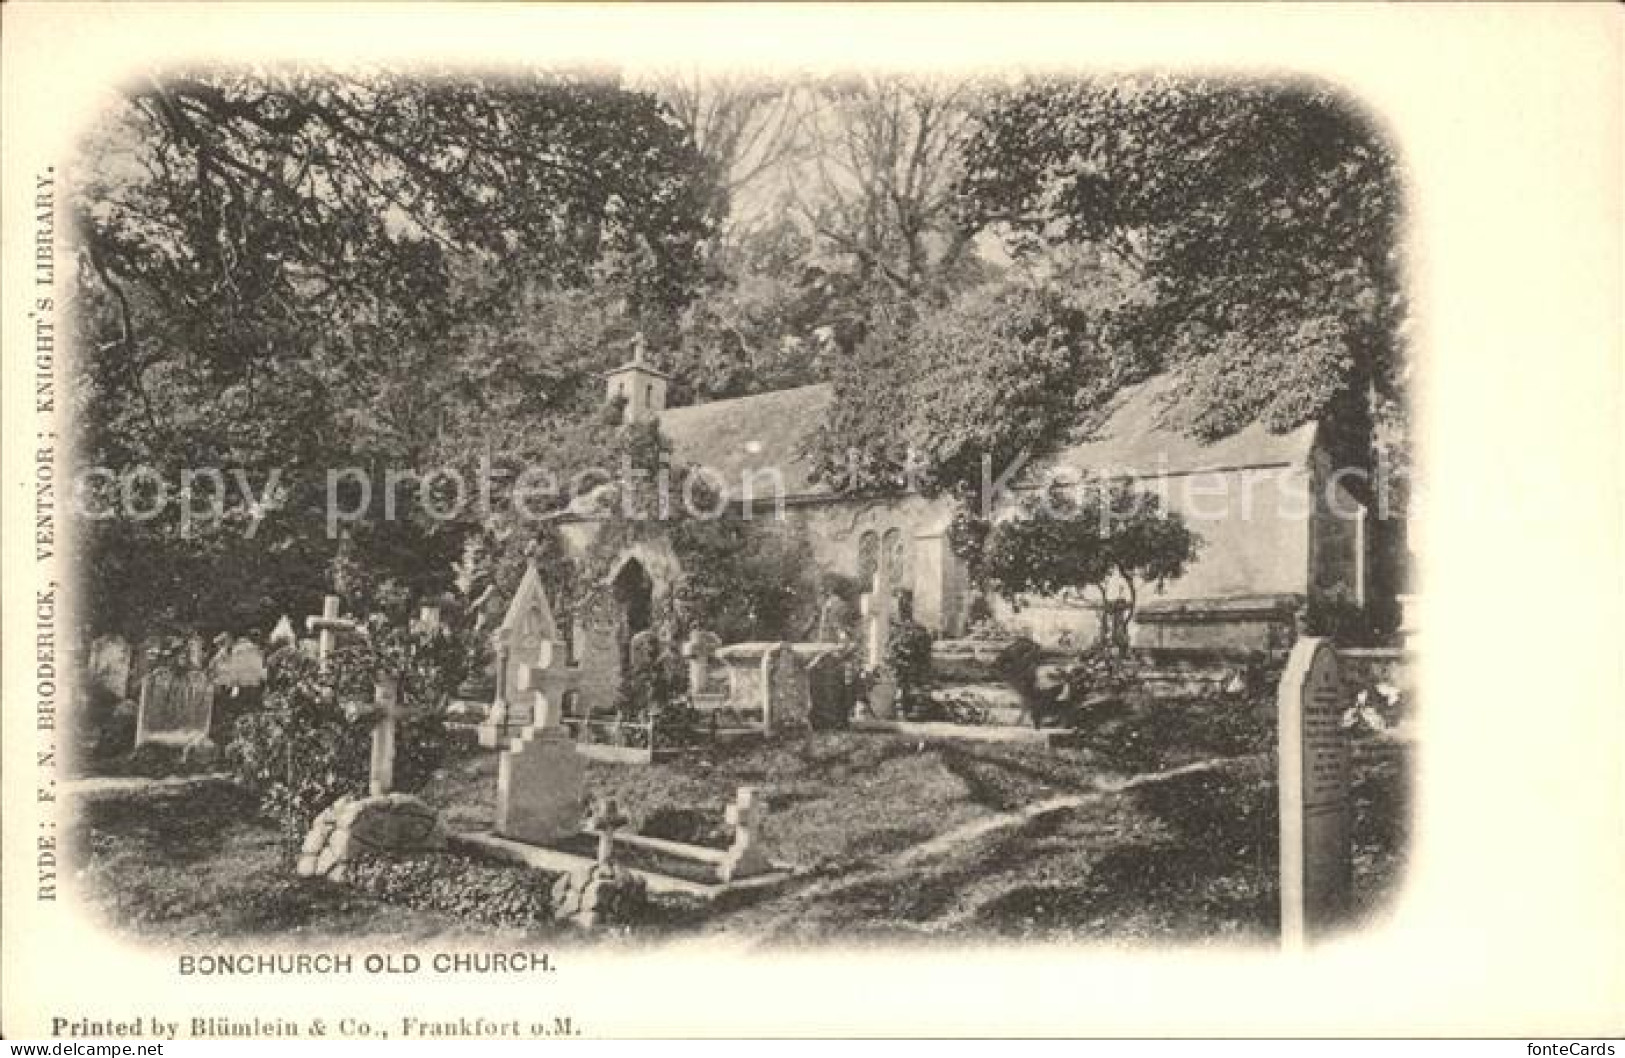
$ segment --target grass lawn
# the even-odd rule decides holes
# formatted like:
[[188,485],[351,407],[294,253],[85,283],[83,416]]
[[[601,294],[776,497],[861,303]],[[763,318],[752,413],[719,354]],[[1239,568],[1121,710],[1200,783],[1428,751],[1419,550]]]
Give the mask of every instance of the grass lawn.
[[[590,763],[589,784],[594,794],[617,796],[639,831],[721,847],[728,839],[722,813],[740,785],[759,786],[769,805],[767,834],[773,856],[803,869],[785,888],[763,895],[739,895],[710,906],[664,896],[641,938],[723,931],[780,945],[824,942],[1023,939],[1210,944],[1271,942],[1276,926],[1274,790],[1267,756],[1234,757],[1121,790],[1088,752],[1003,744],[928,743],[884,733],[842,733],[720,747],[709,755],[649,766]],[[87,797],[72,832],[81,890],[114,929],[150,937],[282,936],[380,936],[405,940],[553,935],[550,925],[524,931],[379,902],[343,886],[295,880],[280,848],[278,828],[256,817],[252,799],[227,783]],[[1362,762],[1356,787],[1356,884],[1362,916],[1380,908],[1397,888],[1409,814],[1404,759],[1390,754]],[[456,831],[490,826],[497,757],[483,753],[456,760],[423,791]],[[1056,797],[1068,806],[1025,818],[1011,813]]]

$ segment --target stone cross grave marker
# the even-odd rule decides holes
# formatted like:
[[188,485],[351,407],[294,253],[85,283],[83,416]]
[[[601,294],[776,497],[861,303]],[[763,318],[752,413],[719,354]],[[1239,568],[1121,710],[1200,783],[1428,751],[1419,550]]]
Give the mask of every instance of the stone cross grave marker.
[[199,671],[178,672],[168,668],[158,668],[148,673],[141,682],[135,741],[136,746],[154,742],[181,745],[208,735],[212,718],[213,692],[212,682],[206,673]]
[[521,666],[529,665],[543,642],[558,643],[562,641],[538,567],[530,561],[495,636],[497,657],[496,690],[487,721],[493,735],[486,740],[494,744],[533,723],[529,696],[519,693],[518,680]]
[[324,668],[329,664],[332,653],[337,644],[337,635],[340,631],[356,633],[361,627],[357,621],[339,616],[341,601],[338,595],[325,595],[322,614],[314,616],[308,616],[306,620],[307,630],[317,633],[317,657]]
[[682,654],[687,663],[690,697],[706,693],[713,658],[721,645],[720,637],[714,633],[700,629],[694,629],[682,647]]
[[755,787],[746,786],[738,789],[736,801],[728,806],[726,812],[727,823],[735,827],[735,837],[720,868],[720,875],[724,882],[769,872],[773,868],[762,847],[760,831],[764,815],[763,806]]
[[884,663],[890,639],[890,627],[894,611],[894,600],[883,572],[877,571],[873,578],[871,591],[861,596],[861,607],[865,629],[865,665],[872,669],[881,667]]
[[585,764],[561,723],[562,693],[549,693],[546,689],[563,666],[563,644],[544,641],[537,649],[537,664],[520,666],[518,693],[526,697],[527,712],[538,719],[516,738],[500,757],[495,831],[503,837],[535,844],[552,844],[579,831],[585,787]]
[[614,847],[614,836],[616,831],[628,825],[631,821],[619,808],[617,801],[612,797],[603,799],[598,802],[588,823],[589,828],[598,834],[596,857],[598,865],[607,867],[612,863]]
[[1278,795],[1279,799],[1281,925],[1283,946],[1296,951],[1335,925],[1348,909],[1352,887],[1350,774],[1351,766],[1349,738],[1341,723],[1345,705],[1336,652],[1326,638],[1300,637],[1291,652],[1278,690]]

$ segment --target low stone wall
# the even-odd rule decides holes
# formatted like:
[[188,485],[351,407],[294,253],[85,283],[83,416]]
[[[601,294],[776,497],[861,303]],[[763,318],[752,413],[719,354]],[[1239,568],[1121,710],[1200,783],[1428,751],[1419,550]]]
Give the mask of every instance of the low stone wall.
[[1138,650],[1203,651],[1240,658],[1259,653],[1285,654],[1294,642],[1296,613],[1303,600],[1294,594],[1183,602],[1149,601],[1140,607],[1131,630],[1131,644]]

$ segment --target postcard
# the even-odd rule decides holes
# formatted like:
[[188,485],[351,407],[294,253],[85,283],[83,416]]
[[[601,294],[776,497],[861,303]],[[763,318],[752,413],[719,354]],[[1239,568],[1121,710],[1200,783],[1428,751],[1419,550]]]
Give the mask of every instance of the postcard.
[[1621,781],[1621,21],[1607,6],[18,4],[4,9],[4,1033],[8,1039],[561,1039],[615,1037],[1612,1036],[1625,1029],[1625,809]]

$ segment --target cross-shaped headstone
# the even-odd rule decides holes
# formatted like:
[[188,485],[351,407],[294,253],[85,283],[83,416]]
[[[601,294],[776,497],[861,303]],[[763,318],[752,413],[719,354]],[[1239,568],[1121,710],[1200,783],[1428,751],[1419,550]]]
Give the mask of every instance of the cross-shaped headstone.
[[518,667],[518,692],[536,696],[532,706],[533,725],[543,733],[562,726],[562,695],[557,693],[548,694],[545,678],[548,674],[563,666],[563,645],[552,641],[544,640],[539,645],[536,664],[523,664]]
[[307,630],[318,633],[318,657],[324,665],[328,662],[337,642],[336,636],[339,631],[355,631],[359,626],[355,621],[338,617],[341,601],[339,595],[329,594],[324,599],[322,615],[306,617]]
[[612,797],[600,800],[588,821],[588,828],[598,833],[597,861],[600,866],[609,866],[613,855],[614,832],[631,822],[620,810],[616,800]]
[[735,828],[734,840],[722,865],[721,872],[724,882],[745,876],[764,873],[771,870],[771,864],[762,850],[760,839],[760,828],[765,815],[755,787],[746,786],[738,789],[735,802],[726,808],[726,821]]
[[870,668],[877,668],[884,664],[889,640],[894,601],[882,572],[877,571],[872,582],[872,590],[862,596],[861,603],[865,627],[866,665]]
[[393,675],[382,675],[375,684],[374,709],[369,779],[369,794],[378,796],[393,793],[396,733],[398,719],[403,714],[399,699],[399,678]]
[[699,629],[692,631],[681,651],[687,662],[690,694],[698,694],[703,692],[708,680],[713,658],[717,650],[721,645],[721,638],[714,633]]

